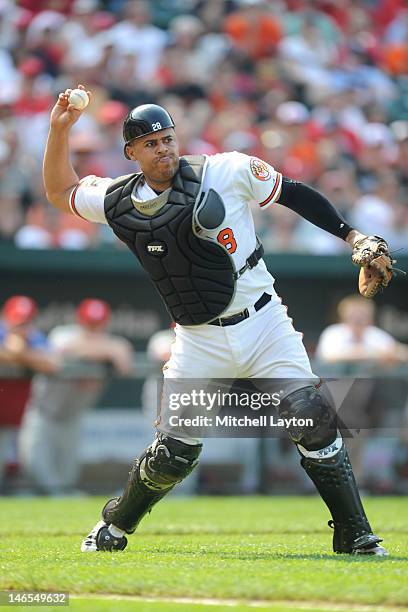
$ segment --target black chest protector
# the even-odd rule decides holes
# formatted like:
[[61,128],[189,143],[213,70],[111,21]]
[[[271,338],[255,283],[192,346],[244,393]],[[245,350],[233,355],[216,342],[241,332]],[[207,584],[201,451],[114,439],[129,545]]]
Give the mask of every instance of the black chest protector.
[[108,188],[104,201],[106,219],[116,235],[134,253],[160,293],[173,320],[182,325],[198,325],[210,322],[221,315],[228,307],[234,297],[236,275],[232,259],[225,249],[218,243],[199,236],[200,229],[214,229],[222,223],[226,212],[220,195],[210,189],[205,195],[201,190],[205,161],[205,156],[187,156],[180,158],[180,165],[166,203],[152,216],[144,214],[135,208],[131,195],[135,186],[141,177],[140,173],[117,178]]

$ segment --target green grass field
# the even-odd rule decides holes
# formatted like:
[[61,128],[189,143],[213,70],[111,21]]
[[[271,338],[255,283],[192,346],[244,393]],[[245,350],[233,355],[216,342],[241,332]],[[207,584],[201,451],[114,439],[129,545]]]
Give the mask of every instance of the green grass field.
[[[383,538],[391,556],[386,559],[364,558],[332,554],[331,549],[331,531],[327,526],[328,513],[319,499],[298,497],[186,498],[172,496],[160,503],[144,521],[124,552],[85,554],[79,551],[80,542],[98,518],[104,500],[96,498],[71,499],[1,498],[0,590],[69,591],[71,596],[69,609],[108,611],[136,610],[143,612],[173,612],[233,610],[239,612],[257,607],[270,610],[387,610],[408,608],[408,518],[406,498],[368,498],[365,504],[373,527]],[[43,609],[68,609],[49,607]]]

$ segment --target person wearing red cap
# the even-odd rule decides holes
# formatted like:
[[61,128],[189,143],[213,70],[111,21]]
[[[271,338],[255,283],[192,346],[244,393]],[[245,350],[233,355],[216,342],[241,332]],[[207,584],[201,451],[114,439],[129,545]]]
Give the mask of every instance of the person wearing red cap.
[[99,326],[100,324],[104,324],[108,322],[110,318],[110,307],[106,302],[94,299],[85,299],[80,304],[77,309],[76,315],[79,323],[84,326]]
[[38,308],[34,300],[29,297],[21,295],[11,297],[4,303],[1,314],[0,329],[0,363],[5,363],[48,373],[55,371],[55,360],[49,357],[46,337],[34,326],[34,321],[38,313]]
[[110,322],[111,310],[107,303],[98,299],[91,298],[81,301],[76,310],[77,324],[58,326],[51,331],[48,338],[50,345],[63,364],[78,361],[104,365],[109,368],[91,378],[86,373],[74,378],[70,377],[37,375],[33,381],[31,394],[24,417],[19,440],[20,459],[37,492],[48,495],[70,494],[75,491],[80,469],[80,430],[84,413],[96,405],[105,387],[107,378],[111,367],[117,375],[128,375],[132,364],[132,347],[126,340],[108,333],[107,328]]
[[[1,311],[0,326],[0,364],[19,367],[24,372],[41,372],[49,374],[55,371],[58,365],[54,358],[50,353],[46,337],[35,326],[35,321],[38,311],[38,307],[32,298],[22,295],[11,296],[5,303]],[[23,378],[16,380],[12,379],[2,381],[2,409],[0,417],[0,488],[1,488],[9,451],[16,435],[16,427],[22,414],[29,391],[30,382],[29,375],[24,374]]]

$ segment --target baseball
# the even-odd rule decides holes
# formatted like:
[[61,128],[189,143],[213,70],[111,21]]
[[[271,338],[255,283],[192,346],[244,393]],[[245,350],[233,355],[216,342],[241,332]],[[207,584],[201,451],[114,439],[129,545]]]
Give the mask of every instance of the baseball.
[[74,106],[75,109],[79,110],[83,110],[87,106],[89,102],[89,98],[87,94],[84,90],[80,89],[73,89],[70,94],[68,99],[70,104]]

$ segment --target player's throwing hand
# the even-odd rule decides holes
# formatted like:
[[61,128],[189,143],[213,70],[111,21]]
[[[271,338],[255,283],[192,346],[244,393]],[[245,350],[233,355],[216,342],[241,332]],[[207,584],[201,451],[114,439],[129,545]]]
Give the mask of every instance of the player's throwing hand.
[[[52,128],[62,128],[69,129],[79,118],[83,112],[84,109],[76,109],[69,101],[69,97],[71,93],[72,89],[66,89],[65,92],[61,92],[55,105],[51,113],[50,123]],[[91,92],[86,90],[82,84],[78,85],[78,89],[85,91],[91,102],[92,96]]]

